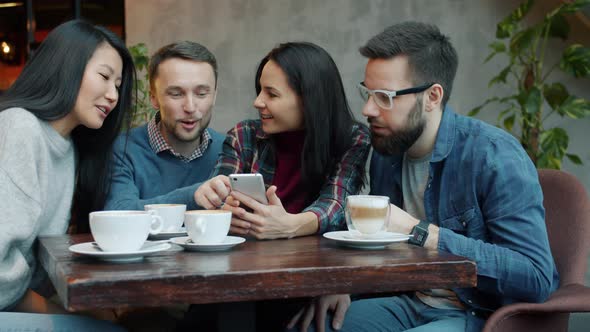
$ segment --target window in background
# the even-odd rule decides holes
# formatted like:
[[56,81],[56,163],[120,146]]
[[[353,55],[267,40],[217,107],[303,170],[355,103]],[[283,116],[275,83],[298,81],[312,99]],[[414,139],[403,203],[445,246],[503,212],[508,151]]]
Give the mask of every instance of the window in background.
[[26,61],[53,28],[66,21],[76,18],[85,19],[95,24],[106,26],[124,39],[124,0],[36,0],[8,1],[0,0],[0,92],[7,89],[19,75]]
[[26,17],[24,1],[0,1],[0,92],[8,88],[16,78],[22,69],[26,56],[25,52],[26,46]]

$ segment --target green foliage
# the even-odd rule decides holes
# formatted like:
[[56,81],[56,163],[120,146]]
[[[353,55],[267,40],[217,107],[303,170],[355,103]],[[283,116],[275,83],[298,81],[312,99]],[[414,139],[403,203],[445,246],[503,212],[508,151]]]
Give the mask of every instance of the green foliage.
[[579,156],[567,153],[569,137],[566,131],[560,127],[544,128],[544,121],[553,114],[572,119],[580,119],[590,116],[590,101],[570,94],[564,83],[548,81],[553,71],[558,69],[576,78],[586,79],[590,74],[590,48],[579,44],[574,44],[565,48],[559,61],[553,64],[546,63],[545,56],[548,46],[548,40],[553,39],[567,40],[570,30],[566,16],[576,12],[590,4],[590,0],[575,0],[561,3],[545,15],[542,21],[525,26],[523,20],[535,4],[535,0],[525,0],[512,12],[497,24],[496,39],[489,46],[491,51],[484,61],[485,64],[497,55],[508,57],[508,65],[489,81],[488,86],[501,85],[509,85],[513,91],[511,95],[491,97],[469,112],[469,116],[475,116],[485,107],[491,104],[499,104],[503,108],[498,117],[498,124],[513,134],[513,129],[516,123],[520,128],[519,140],[537,167],[560,169],[564,158],[568,158],[572,163],[579,165],[583,163]]
[[149,59],[147,47],[144,43],[139,43],[128,48],[132,56],[135,66],[136,66],[137,78],[135,85],[137,89],[137,95],[135,100],[136,111],[132,121],[132,127],[135,127],[144,124],[152,118],[155,112],[150,101],[150,91],[148,75],[148,67]]

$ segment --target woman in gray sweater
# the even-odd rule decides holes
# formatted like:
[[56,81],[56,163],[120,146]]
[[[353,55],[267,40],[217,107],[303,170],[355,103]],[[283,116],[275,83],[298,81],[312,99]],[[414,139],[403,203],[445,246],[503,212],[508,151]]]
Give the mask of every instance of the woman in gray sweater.
[[[78,229],[86,232],[88,211],[102,209],[108,189],[108,177],[112,144],[124,122],[129,123],[133,80],[135,72],[131,56],[120,38],[110,31],[83,21],[68,21],[54,29],[36,51],[15,82],[0,98],[0,326],[16,329],[51,329],[92,330],[119,329],[112,324],[82,316],[54,315],[66,313],[64,309],[41,295],[40,287],[46,276],[37,262],[33,244],[39,235],[65,234],[72,216]],[[50,315],[36,315],[31,313],[54,314]]]

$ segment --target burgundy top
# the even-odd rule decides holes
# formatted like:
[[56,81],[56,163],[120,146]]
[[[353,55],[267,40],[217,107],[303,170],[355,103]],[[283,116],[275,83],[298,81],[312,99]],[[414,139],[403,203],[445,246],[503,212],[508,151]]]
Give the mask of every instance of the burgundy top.
[[301,130],[299,131],[287,132],[274,135],[276,154],[276,166],[273,181],[273,185],[277,186],[277,195],[288,213],[301,213],[309,200],[309,193],[305,191],[301,179],[301,168],[302,152],[305,135],[305,131]]

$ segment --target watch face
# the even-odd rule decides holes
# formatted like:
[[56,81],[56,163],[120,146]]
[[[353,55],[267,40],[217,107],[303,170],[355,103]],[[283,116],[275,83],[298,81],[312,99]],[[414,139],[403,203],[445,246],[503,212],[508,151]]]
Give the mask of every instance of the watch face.
[[425,238],[424,234],[420,232],[418,232],[415,236],[416,242],[420,243],[424,242]]
[[423,228],[419,226],[421,225],[417,225],[413,228],[412,233],[413,237],[409,239],[409,243],[414,244],[419,246],[423,246],[425,242],[428,235],[428,231],[427,228]]

